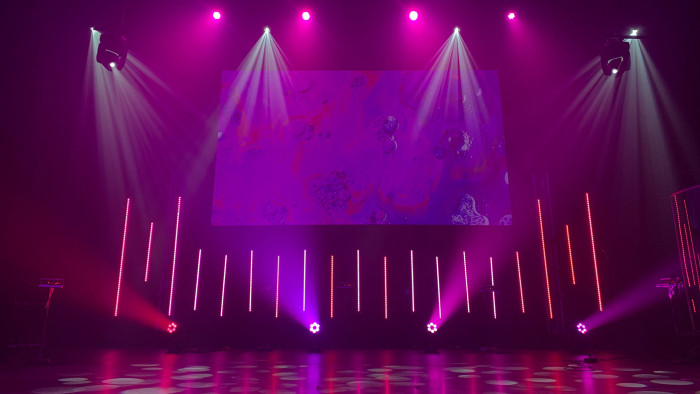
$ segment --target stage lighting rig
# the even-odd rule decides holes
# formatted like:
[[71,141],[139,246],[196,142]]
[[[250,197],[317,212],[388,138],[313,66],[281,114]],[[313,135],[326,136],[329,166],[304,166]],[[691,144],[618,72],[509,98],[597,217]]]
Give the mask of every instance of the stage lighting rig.
[[111,71],[115,68],[120,70],[125,66],[128,50],[127,42],[124,36],[111,33],[102,33],[100,36],[100,42],[97,50],[96,61],[104,66],[107,70]]
[[319,332],[320,330],[320,324],[316,322],[313,322],[309,327],[309,331],[313,334],[315,334]]
[[621,38],[615,37],[606,40],[601,50],[601,67],[604,74],[608,76],[614,74],[619,74],[630,70],[630,43]]

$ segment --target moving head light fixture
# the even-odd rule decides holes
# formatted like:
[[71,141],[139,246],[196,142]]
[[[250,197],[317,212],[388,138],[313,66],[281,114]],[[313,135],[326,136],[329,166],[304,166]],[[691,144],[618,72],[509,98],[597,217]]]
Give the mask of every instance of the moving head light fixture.
[[100,41],[97,52],[96,61],[104,66],[107,70],[111,71],[115,68],[120,70],[125,66],[128,50],[126,38],[118,34],[110,33],[102,33],[100,36]]
[[630,70],[630,46],[629,42],[625,41],[622,38],[614,37],[605,41],[601,50],[600,60],[603,73],[607,76],[624,72]]

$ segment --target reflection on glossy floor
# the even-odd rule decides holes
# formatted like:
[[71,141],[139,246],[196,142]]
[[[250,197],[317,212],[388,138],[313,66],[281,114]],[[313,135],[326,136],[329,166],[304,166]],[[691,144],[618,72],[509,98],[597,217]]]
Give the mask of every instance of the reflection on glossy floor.
[[503,392],[684,392],[693,393],[700,389],[700,368],[619,357],[614,355],[598,354],[599,363],[584,364],[581,357],[557,351],[473,352],[459,351],[443,351],[439,354],[427,354],[419,351],[399,350],[329,350],[318,354],[299,351],[271,351],[267,352],[235,351],[188,354],[166,354],[162,351],[102,350],[86,352],[66,352],[60,364],[37,366],[22,364],[2,365],[0,371],[1,391],[5,393],[64,393],[87,392],[131,393],[200,393],[233,392],[277,393],[392,392],[404,393]]

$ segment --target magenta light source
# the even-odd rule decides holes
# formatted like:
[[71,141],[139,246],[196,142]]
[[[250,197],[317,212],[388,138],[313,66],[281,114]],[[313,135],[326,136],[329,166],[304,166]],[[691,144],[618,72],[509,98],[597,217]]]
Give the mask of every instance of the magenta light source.
[[437,329],[437,325],[433,322],[429,322],[427,326],[427,330],[432,334],[436,333]]
[[387,277],[387,258],[388,257],[384,256],[384,316],[385,320],[388,319],[388,296]]
[[303,278],[302,299],[302,311],[305,311],[306,299],[306,248],[303,252]]
[[359,248],[356,252],[357,276],[357,312],[360,312],[360,253]]
[[418,12],[414,10],[411,10],[409,14],[409,19],[412,21],[416,21],[418,18]]
[[219,11],[215,11],[212,13],[212,17],[216,20],[219,20],[221,17],[221,13]]
[[331,256],[330,279],[330,317],[332,320],[334,313],[333,305],[334,297],[334,258],[332,254]]
[[167,327],[166,330],[169,334],[173,334],[175,332],[177,328],[177,324],[175,322],[171,322]]
[[220,317],[223,317],[224,306],[225,290],[226,281],[227,261],[227,255],[225,255],[224,266],[222,282],[221,300],[220,305]]
[[588,217],[589,227],[591,239],[592,252],[594,267],[598,300],[599,311],[603,311],[603,306],[602,301],[601,290],[599,280],[597,260],[593,229],[592,218],[590,204],[589,194],[585,193],[586,202]]
[[468,283],[467,268],[466,253],[467,252],[463,251],[463,259],[464,269],[465,287],[466,299],[467,313],[470,313],[470,307],[469,290]]
[[545,241],[542,216],[541,203],[540,198],[537,201],[539,225],[541,240],[541,245],[545,276],[545,281],[547,294],[548,308],[549,318],[553,320],[553,313],[551,297],[549,278],[547,260],[546,252]]
[[176,263],[178,242],[179,222],[180,218],[181,204],[181,196],[179,196],[178,201],[176,221],[176,226],[175,230],[174,243],[173,260],[171,276],[170,290],[168,310],[168,316],[172,316],[173,295],[174,291],[174,281],[176,269]]
[[584,334],[585,334],[589,331],[584,323],[578,323],[577,325],[577,329],[579,333]]
[[309,329],[311,333],[315,334],[319,332],[320,330],[320,324],[316,322],[314,322],[310,324]]
[[570,265],[571,274],[572,282],[573,285],[576,285],[575,273],[574,270],[573,257],[571,244],[569,228],[568,224],[566,224],[565,227],[566,237],[567,239],[568,253]]
[[311,16],[310,17],[310,12],[306,11],[303,11],[301,16],[304,21],[308,21],[309,20]]
[[251,250],[250,253],[250,264],[249,285],[249,306],[248,311],[252,313],[252,297],[253,277],[253,250]]
[[491,281],[491,291],[492,295],[493,315],[494,319],[498,318],[497,317],[496,309],[495,290],[494,274],[493,267],[493,259],[494,258],[490,257],[490,261]]
[[150,259],[151,254],[152,238],[154,224],[152,221],[150,224],[149,237],[147,250],[147,254],[145,270],[144,282],[148,282],[148,278]]
[[519,251],[516,251],[516,261],[518,276],[519,287],[520,295],[521,307],[521,311],[524,315],[525,313],[525,309],[523,292],[522,281],[520,265]]
[[436,271],[437,285],[438,305],[439,318],[442,319],[441,302],[440,285],[439,264],[438,256],[437,255],[435,260],[436,264]]
[[279,314],[279,281],[280,261],[280,256],[277,256],[277,263],[276,284],[275,305],[275,318],[278,318]]
[[413,254],[413,250],[411,250],[410,253],[410,258],[411,278],[411,296],[412,312],[415,312],[414,285],[414,273]]
[[194,300],[193,310],[196,311],[197,309],[198,292],[199,282],[200,273],[201,257],[202,249],[199,249],[198,254],[197,268],[195,289]]
[[514,20],[516,17],[516,13],[514,12],[509,12],[507,15],[507,19],[510,20]]
[[122,278],[125,248],[127,233],[128,218],[129,214],[130,200],[128,197],[126,201],[125,218],[123,232],[122,244],[120,262],[119,272],[118,279],[118,285],[116,295],[114,315],[116,318],[118,315],[119,305],[121,284]]

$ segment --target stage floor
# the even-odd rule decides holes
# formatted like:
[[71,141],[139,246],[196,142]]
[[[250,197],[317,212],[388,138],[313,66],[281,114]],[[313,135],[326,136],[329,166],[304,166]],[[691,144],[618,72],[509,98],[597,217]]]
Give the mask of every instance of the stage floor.
[[167,393],[186,392],[207,393],[230,392],[281,393],[390,392],[394,393],[519,392],[674,392],[694,393],[700,389],[700,368],[695,365],[675,365],[669,362],[633,359],[609,354],[595,354],[599,361],[593,364],[582,363],[582,357],[559,351],[472,352],[464,351],[442,351],[438,354],[427,354],[419,351],[401,350],[328,350],[321,353],[298,351],[224,351],[205,353],[169,354],[154,350],[108,350],[78,351],[63,352],[61,363],[50,365],[31,365],[17,362],[0,365],[0,393],[65,393],[86,392],[135,393]]

